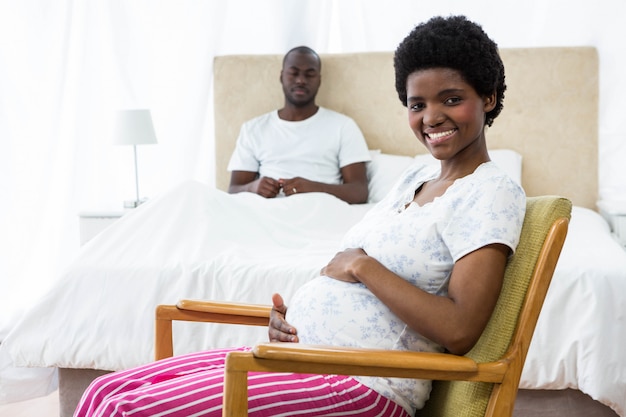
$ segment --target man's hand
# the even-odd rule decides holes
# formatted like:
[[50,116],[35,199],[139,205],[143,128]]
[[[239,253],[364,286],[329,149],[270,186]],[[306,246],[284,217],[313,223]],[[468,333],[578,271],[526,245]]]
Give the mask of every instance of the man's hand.
[[290,325],[285,321],[285,317],[287,309],[281,296],[277,293],[272,296],[273,307],[270,314],[269,329],[269,336],[270,342],[298,342],[297,332],[295,328]]
[[273,198],[277,196],[280,191],[281,183],[277,180],[272,178],[266,177],[257,178],[257,172],[239,171],[233,171],[231,174],[231,179],[228,191],[229,193],[252,192],[267,198]]
[[368,194],[368,181],[366,171],[366,166],[364,162],[347,165],[340,169],[343,181],[339,184],[329,184],[310,180],[302,177],[282,178],[278,180],[283,188],[283,192],[285,196],[290,196],[303,193],[321,192],[330,194],[350,204],[358,204],[367,202]]
[[280,191],[281,186],[279,182],[273,178],[265,177],[261,177],[250,184],[251,187],[251,191],[262,196],[266,198],[273,198],[277,196]]
[[287,196],[294,195],[299,193],[316,192],[321,192],[324,190],[325,184],[319,183],[314,182],[301,177],[295,177],[288,179],[279,179],[280,186],[283,188],[283,193]]

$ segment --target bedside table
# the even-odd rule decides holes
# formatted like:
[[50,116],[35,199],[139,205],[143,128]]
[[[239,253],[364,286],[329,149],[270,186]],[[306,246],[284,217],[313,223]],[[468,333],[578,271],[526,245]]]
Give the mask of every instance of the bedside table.
[[597,203],[600,213],[608,222],[617,241],[626,248],[626,200],[602,200]]
[[80,244],[82,246],[91,239],[107,227],[124,215],[124,211],[85,211],[79,213],[79,222]]

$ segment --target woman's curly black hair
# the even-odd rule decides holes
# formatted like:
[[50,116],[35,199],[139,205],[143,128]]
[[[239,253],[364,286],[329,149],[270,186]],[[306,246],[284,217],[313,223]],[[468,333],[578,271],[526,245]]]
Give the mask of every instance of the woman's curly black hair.
[[415,27],[407,37],[400,43],[395,52],[394,61],[396,90],[403,105],[407,106],[407,95],[406,84],[408,76],[415,71],[433,68],[449,68],[460,71],[465,81],[473,87],[480,96],[487,96],[496,92],[496,105],[493,110],[487,113],[485,123],[490,127],[503,108],[504,93],[506,89],[504,66],[499,55],[497,44],[491,40],[479,25],[468,20],[463,16],[452,16],[447,18],[441,17],[435,17]]

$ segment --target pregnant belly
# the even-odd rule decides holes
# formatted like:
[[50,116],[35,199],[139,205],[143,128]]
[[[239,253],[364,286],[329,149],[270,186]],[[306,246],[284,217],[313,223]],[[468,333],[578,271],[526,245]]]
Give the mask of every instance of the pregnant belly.
[[299,289],[289,303],[286,320],[297,329],[300,342],[310,344],[326,344],[340,346],[383,348],[391,348],[403,330],[404,324],[362,284],[348,283],[321,276],[309,282]]

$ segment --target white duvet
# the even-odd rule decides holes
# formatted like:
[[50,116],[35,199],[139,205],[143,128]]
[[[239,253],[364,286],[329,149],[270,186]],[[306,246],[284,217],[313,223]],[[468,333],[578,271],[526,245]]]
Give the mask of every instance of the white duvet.
[[[349,205],[329,195],[318,193],[269,200],[247,193],[228,195],[196,182],[189,182],[127,214],[82,248],[80,255],[49,293],[35,304],[12,330],[0,347],[0,403],[24,399],[24,391],[32,396],[46,394],[54,367],[117,370],[145,363],[153,359],[154,310],[157,304],[173,304],[182,298],[227,300],[269,304],[272,293],[279,292],[288,299],[300,285],[318,275],[321,267],[335,254],[344,232],[362,217],[371,205]],[[622,352],[626,339],[626,253],[611,237],[606,222],[595,212],[575,207],[569,234],[541,315],[522,376],[521,388],[552,389],[575,388],[608,405],[623,417],[626,411],[626,356]],[[220,346],[247,345],[266,340],[266,328],[187,323],[176,323],[174,327],[175,352],[180,353]],[[15,367],[50,368],[49,372],[26,380],[13,378]]]

